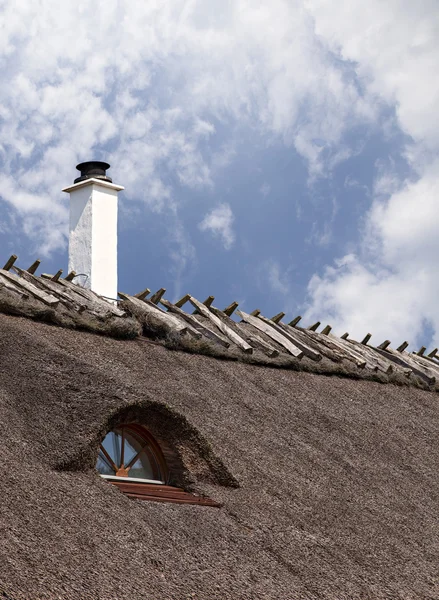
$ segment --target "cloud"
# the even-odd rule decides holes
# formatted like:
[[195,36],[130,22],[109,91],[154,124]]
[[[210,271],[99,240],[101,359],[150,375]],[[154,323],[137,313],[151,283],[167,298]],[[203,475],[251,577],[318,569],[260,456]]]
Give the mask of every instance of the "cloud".
[[223,203],[208,213],[199,225],[199,229],[202,231],[208,231],[221,240],[226,250],[229,250],[232,246],[235,240],[235,235],[232,227],[234,218],[231,208],[228,204]]
[[329,319],[338,327],[349,330],[357,336],[364,335],[367,329],[381,338],[407,338],[415,345],[431,341],[422,339],[426,327],[433,330],[433,343],[439,343],[439,319],[435,308],[438,289],[435,260],[439,251],[439,220],[437,208],[439,197],[439,125],[436,115],[439,98],[439,83],[434,76],[436,59],[439,54],[439,15],[436,2],[427,0],[416,6],[405,0],[394,0],[383,4],[377,0],[366,3],[351,2],[341,11],[333,11],[328,3],[320,0],[307,0],[306,5],[315,18],[315,29],[323,44],[345,61],[350,61],[368,93],[375,94],[395,109],[395,121],[406,136],[401,152],[409,167],[402,171],[391,161],[377,163],[372,206],[364,220],[363,232],[355,255],[347,255],[311,279],[308,289],[309,295],[308,316]]
[[[2,4],[4,26],[0,43],[1,86],[0,93],[0,155],[3,177],[13,181],[20,193],[14,196],[0,190],[0,195],[35,242],[48,253],[65,245],[66,226],[65,201],[59,191],[73,177],[72,168],[79,161],[94,158],[109,159],[126,189],[125,202],[143,202],[152,210],[163,210],[175,197],[175,183],[188,188],[213,188],[217,172],[232,158],[235,142],[246,128],[268,136],[274,136],[293,146],[306,160],[312,177],[324,175],[338,157],[349,157],[351,150],[346,134],[355,123],[374,123],[380,108],[380,91],[369,85],[367,93],[359,87],[340,60],[336,61],[314,31],[315,24],[303,2],[286,0],[255,3],[248,0],[224,1],[176,0],[167,3],[97,2],[90,8],[81,3],[62,3],[50,0],[33,3],[22,0],[5,0]],[[225,130],[230,141],[218,152],[211,149],[218,133],[217,123]],[[54,209],[54,202],[65,207],[62,220]],[[30,225],[38,214],[43,225],[34,230]],[[55,226],[63,233],[57,236],[49,235]],[[404,113],[407,123],[413,118],[408,109]],[[34,199],[28,204],[23,200],[31,195]]]

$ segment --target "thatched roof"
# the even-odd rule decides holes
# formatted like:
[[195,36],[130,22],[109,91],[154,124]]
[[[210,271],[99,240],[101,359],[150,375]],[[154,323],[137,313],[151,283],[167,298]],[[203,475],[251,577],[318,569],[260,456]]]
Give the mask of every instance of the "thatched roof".
[[[2,426],[0,497],[0,592],[14,600],[55,599],[234,599],[432,599],[438,597],[439,528],[437,514],[439,494],[438,395],[431,391],[352,378],[352,372],[326,375],[218,359],[194,353],[177,351],[142,337],[124,341],[54,326],[25,318],[0,314],[0,419]],[[99,442],[110,427],[128,419],[143,422],[177,449],[182,467],[180,486],[206,494],[223,504],[222,509],[131,501],[98,476],[94,469]]]

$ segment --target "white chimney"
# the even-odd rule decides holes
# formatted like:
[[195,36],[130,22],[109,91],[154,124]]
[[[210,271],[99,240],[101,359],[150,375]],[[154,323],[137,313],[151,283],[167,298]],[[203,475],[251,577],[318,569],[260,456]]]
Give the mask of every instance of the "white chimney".
[[117,299],[117,228],[118,192],[125,189],[121,186],[113,184],[111,179],[105,174],[110,165],[104,162],[91,161],[79,164],[76,168],[81,172],[81,176],[74,180],[74,184],[62,190],[70,194],[69,262],[68,266],[69,272],[73,271],[82,276],[77,278],[76,282],[104,297],[111,299]]

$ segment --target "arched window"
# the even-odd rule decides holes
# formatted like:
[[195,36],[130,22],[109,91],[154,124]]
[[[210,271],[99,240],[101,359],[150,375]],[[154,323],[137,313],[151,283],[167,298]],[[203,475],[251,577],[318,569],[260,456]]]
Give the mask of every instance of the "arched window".
[[165,460],[158,444],[145,428],[137,424],[122,425],[108,433],[101,443],[96,467],[101,476],[108,479],[122,478],[126,481],[130,480],[159,483],[165,483],[167,478],[167,470]]
[[134,499],[185,504],[200,504],[206,506],[219,506],[219,504],[209,498],[188,492],[178,487],[168,485],[168,470],[164,456],[159,445],[152,435],[141,425],[132,423],[120,425],[108,433],[100,445],[96,467],[101,477],[107,479],[123,493]]

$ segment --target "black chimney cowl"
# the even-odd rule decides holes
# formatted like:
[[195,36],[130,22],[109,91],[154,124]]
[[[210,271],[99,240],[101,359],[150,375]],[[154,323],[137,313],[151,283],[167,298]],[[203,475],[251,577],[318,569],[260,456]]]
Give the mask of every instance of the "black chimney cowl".
[[78,164],[75,168],[81,172],[81,176],[75,179],[74,182],[75,184],[85,180],[93,178],[98,179],[112,183],[112,179],[106,175],[106,170],[110,168],[109,164],[105,162],[95,161],[89,161]]

